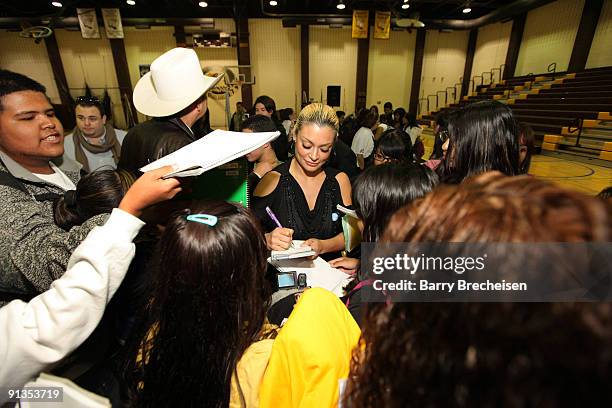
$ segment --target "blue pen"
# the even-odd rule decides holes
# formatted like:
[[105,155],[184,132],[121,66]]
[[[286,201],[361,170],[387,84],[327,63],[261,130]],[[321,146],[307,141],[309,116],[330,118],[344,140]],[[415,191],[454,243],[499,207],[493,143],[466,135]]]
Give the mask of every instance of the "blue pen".
[[[270,208],[269,206],[266,206],[266,211],[269,216],[279,229],[284,227],[282,225],[274,213]],[[293,247],[293,242],[291,242],[290,246]]]

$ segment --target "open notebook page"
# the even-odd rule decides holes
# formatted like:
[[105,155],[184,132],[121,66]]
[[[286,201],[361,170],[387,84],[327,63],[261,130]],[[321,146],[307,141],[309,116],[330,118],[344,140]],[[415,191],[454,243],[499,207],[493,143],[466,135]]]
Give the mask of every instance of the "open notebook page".
[[237,158],[241,157],[278,137],[281,132],[266,132],[252,133],[234,132],[222,130],[216,130],[202,138],[160,159],[141,168],[142,173],[168,165],[173,165],[176,169],[163,177],[183,177],[200,175],[206,171],[224,164]]

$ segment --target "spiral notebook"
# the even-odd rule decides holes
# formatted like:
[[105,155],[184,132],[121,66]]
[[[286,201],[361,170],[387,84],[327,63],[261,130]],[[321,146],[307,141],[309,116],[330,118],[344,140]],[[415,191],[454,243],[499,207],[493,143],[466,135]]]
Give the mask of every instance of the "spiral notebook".
[[278,137],[281,132],[266,132],[250,133],[216,130],[202,138],[160,159],[141,168],[142,173],[168,165],[173,165],[175,170],[167,174],[163,178],[197,176],[209,170],[225,164],[249,153]]
[[293,241],[293,247],[283,251],[279,251],[271,250],[271,257],[272,261],[293,259],[310,257],[315,255],[316,253],[312,250],[310,246],[301,246],[303,241],[299,241],[295,240],[297,241]]

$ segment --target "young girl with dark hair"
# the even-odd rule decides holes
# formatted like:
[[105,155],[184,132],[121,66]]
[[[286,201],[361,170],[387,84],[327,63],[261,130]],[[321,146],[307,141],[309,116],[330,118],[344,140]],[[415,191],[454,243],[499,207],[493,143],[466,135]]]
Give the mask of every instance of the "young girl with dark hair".
[[[132,344],[127,372],[131,401],[134,406],[186,406],[227,407],[230,402],[230,385],[239,361],[248,353],[247,349],[259,341],[275,334],[264,327],[266,308],[270,295],[264,276],[266,269],[266,244],[257,219],[244,207],[224,202],[202,202],[192,203],[170,219],[160,241],[159,256],[154,265],[155,285]],[[246,387],[247,383],[242,381],[241,386]]]
[[519,145],[519,174],[528,174],[531,162],[532,157],[535,152],[535,136],[533,130],[530,126],[523,123],[519,123],[520,130]]
[[400,108],[395,109],[393,112],[393,127],[397,129],[401,129],[403,130],[405,126],[405,121],[406,111],[405,109],[400,107]]
[[[268,251],[260,224],[250,211],[239,205],[218,201],[195,201],[189,203],[171,217],[160,240],[158,256],[154,263],[155,283],[150,300],[143,311],[139,325],[132,339],[125,368],[129,405],[135,407],[168,406],[241,407],[288,405],[280,401],[290,401],[297,406],[310,406],[313,400],[328,407],[338,402],[338,378],[346,378],[352,349],[358,340],[359,330],[338,298],[330,292],[320,288],[313,288],[304,293],[282,330],[267,323],[266,316],[272,290],[265,277]],[[320,310],[326,310],[325,316],[320,316]]]
[[[411,162],[385,164],[369,168],[357,178],[353,186],[352,197],[354,207],[363,225],[363,242],[376,242],[388,224],[391,217],[396,211],[409,203],[426,195],[438,184],[438,176],[428,168]],[[354,274],[356,279],[346,288],[350,302],[349,309],[356,321],[360,324],[362,311],[361,292],[352,290],[358,284],[360,277],[355,275],[359,269],[360,263],[359,259],[348,257],[342,257],[330,261],[330,265],[350,274]],[[367,285],[362,284],[362,289],[367,290]]]
[[376,141],[375,146],[373,163],[375,166],[387,163],[397,163],[406,161],[411,162],[414,160],[411,143],[409,138],[405,137],[405,132],[397,129],[389,129],[383,133],[379,140]]
[[374,135],[373,131],[377,126],[378,115],[370,110],[368,110],[359,123],[359,128],[355,134],[351,144],[351,148],[357,157],[357,164],[360,169],[363,170],[369,162],[374,149]]
[[73,226],[80,225],[90,218],[99,214],[108,213],[117,206],[129,188],[134,182],[136,178],[130,173],[124,170],[98,170],[84,176],[79,180],[76,190],[68,191],[54,203],[54,222],[63,229],[69,231]]
[[[448,138],[448,126],[449,120],[452,114],[456,110],[450,109],[445,109],[439,113],[436,117],[435,122],[434,134],[435,138],[433,150],[428,160],[436,160],[434,171],[438,163],[443,158],[444,154],[443,146]],[[432,165],[430,168],[434,166]]]
[[272,119],[277,127],[277,130],[281,132],[280,136],[273,141],[272,144],[276,155],[279,160],[284,161],[288,160],[289,142],[288,137],[285,129],[281,122],[278,111],[277,112],[275,101],[270,97],[266,95],[262,95],[257,98],[253,106],[255,116],[256,115],[263,115]]
[[[358,407],[455,406],[459,407],[490,406],[526,407],[531,406],[610,406],[612,398],[608,388],[612,374],[612,308],[610,303],[567,302],[563,303],[470,302],[448,303],[371,303],[365,317],[360,345],[355,348],[343,406]],[[539,250],[533,243],[568,242],[578,243],[595,242],[605,243],[612,239],[612,209],[610,203],[567,190],[533,177],[506,177],[496,171],[467,180],[460,185],[439,187],[423,199],[403,208],[393,216],[381,240],[388,243],[501,242],[525,243],[534,248],[532,262],[537,262]],[[583,271],[573,270],[569,273],[557,274],[550,270],[542,271],[549,280],[570,279],[574,284]],[[527,260],[521,260],[519,267],[526,268]],[[516,255],[508,252],[508,261]],[[543,264],[550,265],[548,255]]]
[[459,184],[463,179],[489,171],[496,170],[508,175],[514,175],[519,174],[519,127],[510,108],[506,105],[496,101],[482,101],[468,105],[455,113],[449,122],[448,127],[449,136],[446,154],[438,170],[444,183]]

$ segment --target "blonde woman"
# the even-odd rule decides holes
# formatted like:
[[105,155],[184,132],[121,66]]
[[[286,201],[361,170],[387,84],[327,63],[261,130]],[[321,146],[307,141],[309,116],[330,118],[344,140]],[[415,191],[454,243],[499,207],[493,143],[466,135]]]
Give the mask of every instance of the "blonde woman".
[[[342,234],[341,217],[336,208],[337,204],[351,205],[351,186],[348,176],[344,173],[326,166],[338,135],[339,122],[334,110],[326,105],[315,103],[307,106],[300,112],[295,125],[295,156],[290,160],[277,167],[263,178],[254,191],[253,209],[264,226],[268,250],[283,250],[289,248],[293,239],[303,240],[318,254],[326,254],[323,258],[334,259],[344,247],[344,239]],[[278,224],[268,215],[267,206],[276,216]]]

